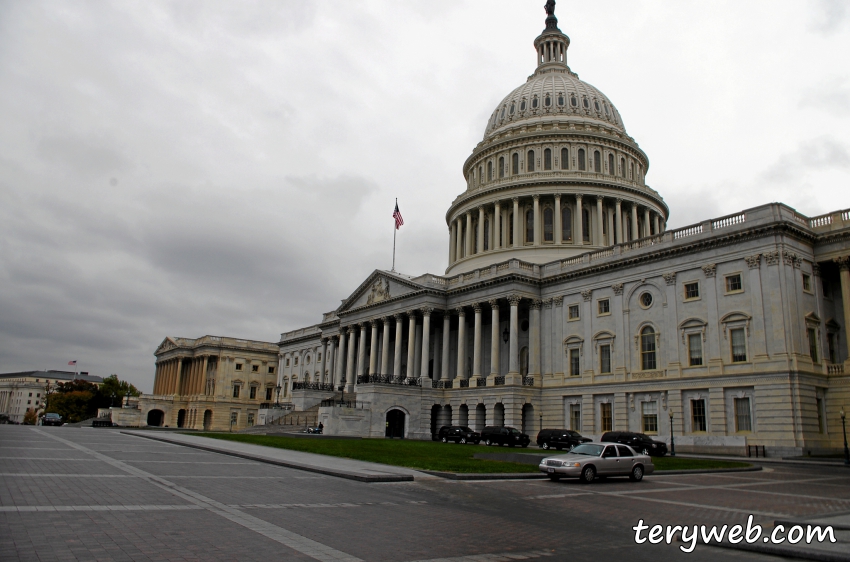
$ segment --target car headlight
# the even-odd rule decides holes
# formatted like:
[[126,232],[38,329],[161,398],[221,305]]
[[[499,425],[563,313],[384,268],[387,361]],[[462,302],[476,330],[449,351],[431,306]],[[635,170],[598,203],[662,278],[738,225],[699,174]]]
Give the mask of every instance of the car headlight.
[[575,462],[570,464],[574,467],[580,467],[581,465],[581,463],[579,462]]

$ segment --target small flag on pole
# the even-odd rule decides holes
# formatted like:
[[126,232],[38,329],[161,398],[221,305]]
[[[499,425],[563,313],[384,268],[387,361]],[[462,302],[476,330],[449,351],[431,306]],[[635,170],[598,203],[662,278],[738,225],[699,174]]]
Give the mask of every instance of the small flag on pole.
[[75,360],[71,361],[69,361],[68,364],[69,366],[74,365],[78,364],[77,363],[77,361]]
[[396,230],[398,230],[400,226],[404,224],[404,222],[396,201],[395,209],[393,213],[393,217],[395,220],[395,226]]

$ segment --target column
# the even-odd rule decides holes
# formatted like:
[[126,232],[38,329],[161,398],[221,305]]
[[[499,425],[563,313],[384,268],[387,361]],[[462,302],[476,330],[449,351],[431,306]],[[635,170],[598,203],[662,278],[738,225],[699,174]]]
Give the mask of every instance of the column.
[[472,241],[473,237],[472,228],[472,216],[471,211],[467,211],[465,217],[466,215],[466,231],[465,242],[465,256],[470,256],[473,252]]
[[483,206],[478,206],[478,223],[477,232],[478,232],[476,248],[476,253],[479,254],[484,251],[484,211]]
[[453,220],[449,228],[450,235],[449,246],[449,262],[450,264],[455,262],[457,258],[456,253],[456,241],[457,231],[456,224]]
[[327,383],[335,388],[335,377],[336,347],[337,336],[331,336],[329,339],[328,362],[328,374]]
[[449,373],[450,361],[450,328],[451,316],[449,311],[444,311],[443,323],[442,344],[441,371],[441,380],[448,380],[451,378]]
[[203,356],[203,361],[201,374],[198,387],[197,386],[197,391],[199,394],[202,393],[204,388],[206,384],[208,362],[209,356]]
[[499,345],[500,339],[499,326],[499,308],[497,299],[489,300],[489,304],[491,308],[491,356],[490,375],[495,376],[499,374]]
[[576,194],[576,208],[574,224],[575,228],[573,236],[574,243],[580,245],[584,245],[583,234],[583,223],[582,194]]
[[510,295],[508,299],[510,306],[510,327],[509,331],[510,335],[509,356],[509,374],[519,375],[518,358],[518,306],[522,297],[515,295]]
[[403,320],[403,314],[395,314],[394,317],[396,321],[396,332],[393,369],[392,376],[397,377],[401,377],[401,354],[402,348],[403,326],[402,322]]
[[517,197],[512,198],[513,204],[513,242],[512,246],[517,249],[520,245],[519,242],[520,238],[519,227],[519,198]]
[[182,375],[182,367],[183,359],[180,357],[177,361],[177,366],[176,371],[175,382],[173,392],[172,394],[181,395]]
[[[155,379],[152,393],[156,396],[159,392],[158,391],[161,384],[160,374],[161,372],[161,366],[158,362],[155,365]],[[0,406],[2,406],[2,400],[0,400]]]
[[608,214],[607,218],[608,226],[608,234],[607,239],[605,243],[608,247],[614,244],[614,210],[610,207],[608,207]]
[[415,330],[415,343],[414,366],[414,370],[413,377],[417,379],[421,379],[421,366],[423,349],[422,348],[422,325],[417,322]]
[[[320,383],[323,384],[327,383],[326,376],[327,361],[328,345],[328,338],[324,336],[321,340],[321,351],[320,374]],[[279,367],[279,371],[281,370]]]
[[369,362],[369,375],[373,376],[377,374],[377,364],[379,344],[378,333],[378,319],[371,321],[370,357]]
[[631,223],[632,221],[631,235],[633,240],[639,238],[638,223],[638,219],[637,204],[633,202],[631,208]]
[[533,300],[530,306],[530,310],[529,321],[530,325],[529,330],[529,361],[528,376],[540,377],[541,373],[540,364],[541,348],[540,325],[540,312],[543,301],[537,300]]
[[482,314],[481,305],[478,303],[473,304],[474,318],[473,360],[472,378],[478,378],[482,376],[481,360],[482,318]]
[[650,212],[648,208],[644,208],[644,236],[651,236],[651,231]]
[[346,360],[346,383],[345,387],[347,392],[353,392],[356,379],[355,376],[355,349],[357,331],[356,330],[357,324],[348,329],[349,336]]
[[[850,330],[848,326],[850,322],[850,256],[844,256],[835,259],[839,266],[839,272],[842,298],[844,321],[844,330],[847,342],[847,348],[850,353]],[[845,360],[850,359],[849,355]]]
[[461,379],[465,378],[466,349],[465,322],[465,311],[463,307],[458,307],[456,310],[458,317],[458,338],[457,355],[456,378]]
[[616,227],[616,244],[621,244],[624,240],[623,231],[622,208],[622,199],[617,198],[615,203]]
[[603,197],[599,196],[597,198],[597,215],[596,244],[600,246],[605,246],[604,239],[603,224],[604,224],[603,201]]
[[416,319],[415,312],[411,310],[408,314],[408,329],[406,375],[407,378],[414,378],[415,364],[415,343]]
[[656,235],[661,233],[660,229],[659,216],[657,213],[653,213],[654,230],[655,230]]
[[455,223],[456,236],[455,237],[455,252],[456,260],[460,260],[463,256],[463,237],[462,220],[463,219],[459,218],[454,221]]
[[555,205],[554,212],[555,210],[554,223],[555,234],[554,238],[555,244],[562,244],[562,227],[561,200],[561,196],[559,193],[554,196],[555,201]]
[[382,331],[381,362],[380,373],[382,376],[386,376],[390,374],[389,358],[390,338],[390,317],[383,317],[382,320],[383,324]]
[[343,367],[344,367],[346,352],[346,335],[348,331],[348,328],[341,328],[340,330],[338,355],[335,374],[334,375],[334,384],[336,388],[342,386],[342,379],[344,375]]
[[541,231],[542,233],[541,224],[540,210],[539,199],[539,195],[534,194],[533,199],[533,207],[534,225],[533,234],[534,238],[533,243],[534,246],[539,246],[541,243]]
[[[429,372],[430,346],[430,318],[433,308],[429,307],[423,307],[421,311],[423,318],[422,329],[421,360],[420,375],[423,380],[430,380],[432,374]],[[436,353],[433,360],[436,366]]]
[[364,374],[365,366],[365,357],[367,341],[366,332],[367,327],[365,322],[360,324],[360,331],[358,353],[356,374],[355,375],[355,382],[357,376]]
[[503,247],[501,237],[502,236],[501,229],[501,213],[500,202],[496,200],[494,207],[494,236],[491,245],[493,249],[500,249]]

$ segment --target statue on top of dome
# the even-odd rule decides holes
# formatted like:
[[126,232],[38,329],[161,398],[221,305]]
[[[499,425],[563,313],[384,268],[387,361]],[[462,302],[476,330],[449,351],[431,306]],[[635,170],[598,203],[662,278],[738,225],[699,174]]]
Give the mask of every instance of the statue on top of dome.
[[555,0],[547,0],[546,5],[545,3],[544,8],[547,14],[547,16],[554,16],[555,4],[556,4]]

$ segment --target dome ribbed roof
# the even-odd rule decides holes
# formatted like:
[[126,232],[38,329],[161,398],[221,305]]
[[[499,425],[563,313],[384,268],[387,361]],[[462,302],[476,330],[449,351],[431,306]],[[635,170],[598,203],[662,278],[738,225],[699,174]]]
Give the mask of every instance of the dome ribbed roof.
[[[580,80],[577,75],[568,70],[536,73],[524,84],[514,90],[504,98],[493,112],[487,124],[484,135],[485,140],[502,129],[525,122],[561,120],[576,122],[585,122],[594,121],[603,123],[620,131],[625,134],[625,128],[620,115],[616,108],[604,94],[593,86]],[[549,106],[545,105],[547,94],[549,98]]]

